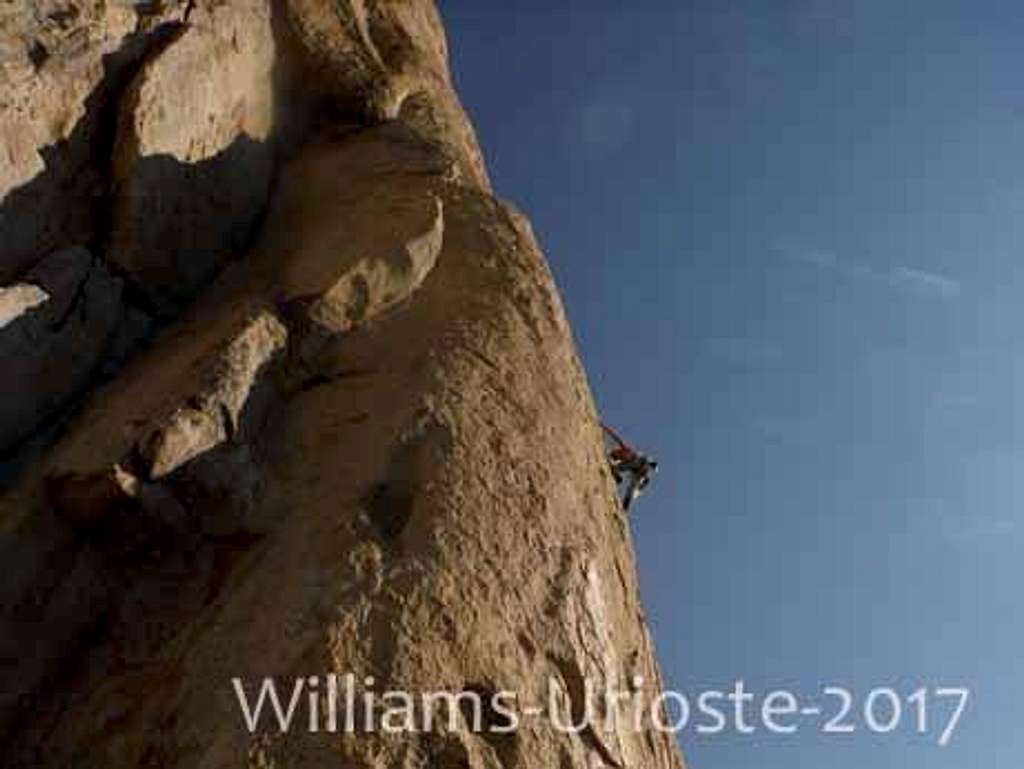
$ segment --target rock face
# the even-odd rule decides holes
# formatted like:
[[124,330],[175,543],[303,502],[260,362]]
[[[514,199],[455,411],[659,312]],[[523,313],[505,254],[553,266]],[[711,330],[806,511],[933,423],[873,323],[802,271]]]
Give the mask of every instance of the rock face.
[[142,331],[134,324],[142,321],[131,318],[122,301],[122,281],[109,273],[103,264],[81,247],[68,249],[47,256],[28,272],[20,282],[0,288],[0,355],[5,365],[4,397],[0,402],[0,451],[9,449],[28,436],[69,398],[88,383],[104,360],[115,357],[126,335]]
[[[218,2],[184,4],[26,3],[0,15],[5,45],[3,229],[0,347],[13,385],[0,413],[0,443],[21,459],[17,479],[0,502],[0,644],[5,664],[0,675],[0,732],[5,765],[16,767],[646,767],[681,767],[673,738],[587,694],[618,691],[648,710],[661,683],[641,611],[628,527],[615,499],[595,412],[556,290],[525,218],[492,195],[476,141],[450,84],[441,21],[429,0]],[[383,732],[366,728],[382,711],[360,712],[355,730],[328,729],[328,679],[349,674],[361,698],[389,691],[475,694],[482,708],[456,707],[440,728]],[[267,710],[250,731],[233,678],[254,704],[264,678],[273,676],[286,706],[296,690],[299,716],[285,731]],[[510,731],[473,727],[503,722],[492,696],[514,691],[522,708],[541,707]],[[558,725],[585,715],[587,726],[569,734]]]
[[267,199],[272,171],[272,149],[268,141],[272,127],[274,47],[269,6],[262,0],[235,0],[229,4],[200,5],[191,10],[188,19],[155,54],[148,57],[120,100],[112,169],[113,217],[109,258],[129,273],[141,286],[159,312],[164,313],[185,303],[225,260],[245,247]]
[[101,235],[108,213],[108,182],[117,109],[123,92],[147,57],[181,28],[186,2],[147,3],[46,0],[13,0],[0,6],[0,140],[4,151],[0,153],[0,281],[6,282],[38,261],[40,255],[72,245],[90,244]]

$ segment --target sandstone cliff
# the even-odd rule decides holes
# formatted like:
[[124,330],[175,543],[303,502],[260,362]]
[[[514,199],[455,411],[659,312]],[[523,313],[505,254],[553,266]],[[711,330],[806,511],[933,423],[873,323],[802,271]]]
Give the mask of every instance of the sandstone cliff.
[[476,141],[453,91],[440,19],[430,0],[211,0],[139,3],[39,0],[4,3],[0,11],[0,339],[5,371],[0,413],[5,493],[0,505],[1,752],[11,767],[624,767],[654,769],[682,766],[671,736],[637,729],[599,708],[589,728],[564,735],[545,717],[526,719],[514,733],[475,732],[466,725],[435,732],[330,734],[262,727],[248,734],[231,681],[353,673],[381,690],[515,692],[525,701],[546,703],[550,678],[566,711],[580,713],[586,682],[652,700],[661,684],[641,611],[628,527],[616,504],[593,405],[550,274],[523,216],[493,196]]

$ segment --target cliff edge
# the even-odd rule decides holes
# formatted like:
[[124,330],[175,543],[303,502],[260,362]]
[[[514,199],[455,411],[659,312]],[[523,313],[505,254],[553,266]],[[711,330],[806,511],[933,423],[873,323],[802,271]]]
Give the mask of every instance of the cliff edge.
[[[475,136],[452,89],[442,24],[431,0],[260,0],[130,3],[45,1],[6,3],[0,14],[0,337],[6,374],[0,416],[5,492],[0,502],[0,645],[0,749],[10,767],[323,767],[680,768],[673,736],[619,717],[590,691],[619,691],[649,709],[662,685],[641,609],[628,525],[619,509],[592,400],[552,278],[523,215],[493,196]],[[352,683],[357,694],[442,692],[478,695],[479,713],[462,704],[443,729],[369,727],[387,706],[360,708],[354,730],[329,729],[337,682]],[[288,729],[267,709],[257,725],[245,719],[267,679],[295,709]],[[502,691],[539,710],[512,729],[493,729],[509,719],[495,697]],[[561,730],[559,720],[588,716],[582,729]]]

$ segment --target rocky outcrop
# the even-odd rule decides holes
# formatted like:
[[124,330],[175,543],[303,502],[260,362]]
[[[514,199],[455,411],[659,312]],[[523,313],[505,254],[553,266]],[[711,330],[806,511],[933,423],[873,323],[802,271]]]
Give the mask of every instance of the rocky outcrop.
[[149,56],[120,100],[111,177],[113,195],[109,258],[130,274],[162,314],[184,305],[227,259],[246,248],[267,199],[271,179],[273,150],[269,141],[273,116],[274,47],[270,9],[264,0],[236,0],[229,4],[197,5],[156,55]]
[[[92,119],[106,127],[49,171],[78,183],[86,169],[102,188],[101,205],[79,212],[88,226],[54,235],[21,215],[21,191],[32,184],[32,157],[64,134],[30,136],[0,211],[22,245],[3,256],[13,276],[0,291],[0,345],[24,375],[2,422],[14,444],[60,414],[58,439],[31,460],[0,504],[0,558],[11,576],[0,587],[0,646],[18,665],[2,670],[0,725],[7,765],[18,767],[680,767],[672,738],[597,706],[586,727],[567,734],[557,724],[586,711],[588,688],[625,692],[649,706],[661,682],[639,604],[630,538],[606,466],[598,422],[555,287],[525,218],[492,195],[475,140],[450,85],[443,32],[430,2],[254,2],[149,4],[137,17],[83,2],[63,24],[84,29],[82,62],[102,61],[105,49],[148,41],[118,75],[119,87],[84,78],[79,92],[103,92]],[[283,691],[351,673],[361,691],[476,693],[485,702],[504,690],[541,709],[509,732],[472,728],[473,714],[460,709],[446,728],[395,733],[310,731],[305,694],[300,726],[284,731],[266,717],[250,734],[232,682],[236,678],[255,696],[262,678],[274,676]],[[31,47],[40,30],[23,12],[2,18],[25,55],[69,79],[69,57],[45,42],[49,64]],[[34,199],[70,213],[78,202],[33,191]],[[480,715],[492,726],[503,717],[488,705]],[[67,236],[86,246],[53,253]],[[21,99],[44,98],[25,85]]]
[[296,71],[313,99],[337,120],[375,123],[399,118],[445,151],[467,183],[487,188],[489,183],[475,135],[451,86],[446,41],[435,6],[425,2],[366,2],[362,0],[341,0],[335,3],[324,3],[319,0],[284,0],[282,15],[289,31],[286,39],[300,52]]
[[83,248],[71,248],[48,256],[26,274],[22,281],[0,289],[0,357],[4,362],[5,394],[0,403],[0,452],[9,449],[28,436],[67,400],[79,392],[90,380],[104,361],[115,360],[134,336],[143,334],[145,319],[131,314],[122,301],[122,282],[111,274]]
[[108,213],[108,180],[116,112],[120,97],[143,60],[181,28],[188,2],[139,3],[49,0],[13,0],[0,7],[0,144],[0,199],[0,282],[8,282],[50,252],[73,245],[92,245],[101,235]]

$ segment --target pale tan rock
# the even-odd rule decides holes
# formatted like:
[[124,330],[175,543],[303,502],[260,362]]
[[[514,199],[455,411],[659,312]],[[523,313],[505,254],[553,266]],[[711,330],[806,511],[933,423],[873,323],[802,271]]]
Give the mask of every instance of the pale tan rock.
[[[639,600],[630,535],[609,476],[596,412],[552,278],[523,215],[491,196],[476,144],[449,83],[443,30],[429,1],[291,1],[280,4],[275,49],[293,80],[288,100],[313,110],[307,126],[289,128],[286,164],[253,247],[207,284],[188,264],[145,260],[162,252],[139,250],[130,274],[161,303],[176,304],[179,277],[201,296],[108,384],[95,390],[61,439],[0,502],[0,558],[11,575],[0,583],[0,650],[22,664],[0,670],[0,749],[13,769],[171,767],[564,769],[610,767],[681,768],[673,739],[598,706],[588,727],[572,735],[558,731],[549,712],[525,720],[514,734],[475,733],[460,707],[449,729],[388,735],[310,733],[303,695],[298,724],[285,734],[265,720],[254,736],[247,731],[231,680],[241,676],[251,693],[269,675],[290,693],[294,679],[332,674],[374,677],[376,691],[518,693],[523,706],[547,706],[549,694],[565,719],[583,710],[586,685],[627,689],[649,705],[661,684]],[[225,90],[182,93],[175,78],[208,77],[208,40],[192,26],[147,59],[121,109],[123,129],[191,168],[200,168],[239,127],[215,118],[208,131],[192,118],[196,104],[226,116],[250,87],[248,66],[213,73]],[[22,280],[7,300],[15,319],[55,308],[67,282]],[[147,215],[132,217],[128,246],[164,240],[167,223]],[[131,188],[145,151],[118,154],[117,179]],[[189,18],[220,14],[243,25],[235,4],[199,3]],[[199,200],[192,211],[217,232],[216,214]]]
[[159,53],[148,60],[121,101],[113,171],[114,213],[110,259],[128,271],[161,311],[169,312],[186,303],[215,270],[247,245],[267,199],[272,170],[273,73],[275,54],[269,5],[261,0],[245,0],[228,4],[201,4],[190,14],[188,22]]
[[270,313],[264,313],[249,321],[222,351],[218,351],[206,365],[207,371],[196,371],[200,388],[186,400],[190,404],[175,409],[165,424],[160,425],[139,447],[142,458],[146,461],[147,476],[154,481],[163,478],[192,460],[231,439],[243,429],[243,418],[251,419],[259,417],[251,413],[243,415],[244,410],[254,408],[252,397],[260,379],[274,363],[274,358],[284,352],[288,333],[281,322]]
[[294,390],[334,376],[331,359],[321,360],[324,348],[355,327],[369,322],[412,297],[437,262],[443,239],[443,207],[439,197],[451,170],[438,150],[401,126],[382,126],[340,141],[326,141],[310,146],[286,169],[263,236],[250,258],[224,277],[211,296],[158,342],[154,351],[122,375],[107,399],[80,418],[79,425],[53,455],[54,473],[90,476],[135,455],[148,479],[159,479],[229,440],[244,441],[252,437],[274,389]]
[[0,239],[0,283],[7,283],[53,250],[91,241],[96,235],[105,193],[105,170],[97,165],[96,148],[106,143],[103,112],[122,86],[127,73],[181,18],[188,1],[139,4],[93,0],[16,0],[0,5]]
[[19,318],[24,317],[33,310],[49,301],[50,295],[42,288],[33,284],[22,283],[0,288],[0,330]]
[[313,345],[319,337],[344,332],[388,310],[412,295],[434,267],[443,242],[444,216],[438,189],[452,170],[439,152],[399,126],[388,126],[341,142],[322,142],[309,147],[284,170],[278,193],[267,220],[266,235],[258,245],[258,259],[273,263],[275,296],[287,306],[299,309],[311,326],[307,332],[320,331],[306,342]]
[[314,0],[288,0],[284,3],[287,22],[295,37],[301,75],[305,84],[348,119],[373,123],[400,117],[430,140],[443,147],[467,182],[489,190],[489,182],[476,136],[453,91],[447,58],[447,42],[437,9],[429,2],[391,2],[376,0],[341,0],[333,4]]
[[102,80],[101,56],[113,50],[134,28],[135,14],[125,5],[112,4],[106,9],[99,3],[70,4],[46,1],[5,3],[0,19],[0,103],[5,119],[0,125],[0,140],[5,151],[0,154],[0,199],[18,186],[28,182],[46,167],[38,150],[68,138],[76,123],[85,116],[85,98]]

